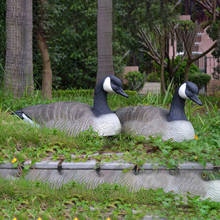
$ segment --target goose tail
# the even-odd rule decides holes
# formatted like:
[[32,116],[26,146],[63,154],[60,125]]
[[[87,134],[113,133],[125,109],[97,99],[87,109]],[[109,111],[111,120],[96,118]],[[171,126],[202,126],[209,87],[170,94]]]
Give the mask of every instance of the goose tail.
[[22,115],[23,113],[23,111],[22,110],[18,110],[12,113],[17,116],[21,119],[23,120],[24,119]]

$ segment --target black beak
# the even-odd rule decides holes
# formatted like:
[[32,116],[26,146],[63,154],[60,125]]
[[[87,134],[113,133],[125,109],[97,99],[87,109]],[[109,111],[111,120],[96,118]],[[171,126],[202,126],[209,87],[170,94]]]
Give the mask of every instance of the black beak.
[[190,97],[190,99],[199,105],[202,105],[202,103],[198,97],[197,95],[194,95]]
[[117,88],[119,89],[115,90],[115,92],[127,98],[128,98],[128,95],[124,92],[122,88]]

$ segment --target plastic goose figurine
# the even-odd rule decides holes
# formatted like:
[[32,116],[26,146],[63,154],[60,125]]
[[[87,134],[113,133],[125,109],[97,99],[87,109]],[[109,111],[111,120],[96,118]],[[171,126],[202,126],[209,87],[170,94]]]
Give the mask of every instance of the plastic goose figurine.
[[202,103],[197,96],[199,91],[197,86],[193,83],[188,81],[182,84],[175,92],[172,101],[170,110],[164,109],[159,107],[149,106],[141,106],[120,108],[116,112],[121,122],[122,126],[122,132],[131,133],[138,135],[142,135],[147,137],[152,136],[162,136],[162,140],[167,140],[171,138],[175,141],[180,142],[184,140],[189,140],[195,138],[195,134],[194,129],[190,121],[188,121],[184,110],[185,104],[185,100],[189,99],[193,101],[199,105],[202,105]]
[[125,97],[129,96],[124,92],[122,88],[122,84],[121,80],[113,75],[109,75],[103,79],[97,84],[95,88],[94,99],[94,106],[92,107],[86,104],[77,102],[59,102],[48,104],[41,104],[24,108],[15,112],[20,118],[27,122],[32,124],[36,123],[36,124],[41,126],[45,126],[49,128],[55,128],[66,131],[69,135],[75,135],[82,131],[84,131],[92,127],[94,131],[98,132],[99,136],[111,136],[120,133],[121,129],[121,124],[116,114],[111,111],[107,103],[107,93],[116,93]]

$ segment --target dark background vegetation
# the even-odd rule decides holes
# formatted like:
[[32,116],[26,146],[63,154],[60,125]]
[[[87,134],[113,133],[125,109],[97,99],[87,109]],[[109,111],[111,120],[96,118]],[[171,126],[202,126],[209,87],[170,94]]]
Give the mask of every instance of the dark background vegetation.
[[[45,22],[46,38],[49,50],[53,75],[53,89],[60,89],[83,88],[93,88],[95,84],[95,80],[97,71],[97,45],[96,41],[97,19],[97,0],[88,1],[54,0],[49,0],[49,6],[47,10]],[[148,73],[152,72],[153,65],[151,60],[146,53],[140,53],[140,44],[137,33],[140,28],[145,26],[145,28],[149,27],[152,23],[159,23],[162,17],[167,16],[172,19],[179,14],[189,13],[183,6],[178,8],[171,16],[169,13],[169,7],[167,6],[167,15],[160,15],[158,12],[159,5],[157,0],[149,4],[149,1],[136,0],[131,2],[127,1],[113,0],[113,54],[114,68],[116,75],[120,75],[123,71],[123,67],[127,65],[138,65],[141,73]],[[39,18],[37,1],[34,1],[34,31],[33,56],[34,72],[35,88],[41,89],[42,69],[42,62],[40,53],[37,44],[36,34],[37,24]],[[5,7],[6,1],[1,1],[0,6],[0,79],[3,79],[5,56]],[[192,8],[191,12],[193,20],[198,19],[203,20],[206,15],[196,3]],[[215,39],[216,28],[216,24],[210,31],[211,35]]]

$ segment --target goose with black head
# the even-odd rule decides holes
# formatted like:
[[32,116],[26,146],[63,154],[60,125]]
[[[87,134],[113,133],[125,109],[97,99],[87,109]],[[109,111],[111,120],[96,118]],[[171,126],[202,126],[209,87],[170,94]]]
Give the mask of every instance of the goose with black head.
[[123,91],[122,87],[122,83],[120,79],[113,75],[109,75],[103,79],[97,84],[95,88],[94,99],[94,103],[93,107],[90,106],[84,103],[74,102],[59,102],[47,104],[41,104],[24,108],[15,112],[20,118],[29,123],[47,127],[50,128],[55,128],[66,131],[69,135],[76,135],[81,132],[87,130],[91,127],[101,136],[111,136],[120,133],[121,129],[121,124],[117,116],[109,107],[107,103],[107,93],[116,93],[125,97],[129,96]]
[[147,137],[152,136],[161,136],[163,140],[167,140],[172,138],[175,141],[180,142],[184,140],[189,140],[195,138],[195,134],[194,129],[190,121],[188,121],[184,110],[185,104],[185,100],[189,99],[193,101],[199,105],[202,105],[202,103],[197,96],[199,91],[197,86],[193,83],[188,81],[182,84],[175,92],[172,101],[171,105],[170,110],[164,109],[159,107],[149,106],[142,106],[128,107],[117,109],[116,113],[120,120],[122,125],[122,132],[128,133],[132,133],[138,135],[142,135]]

